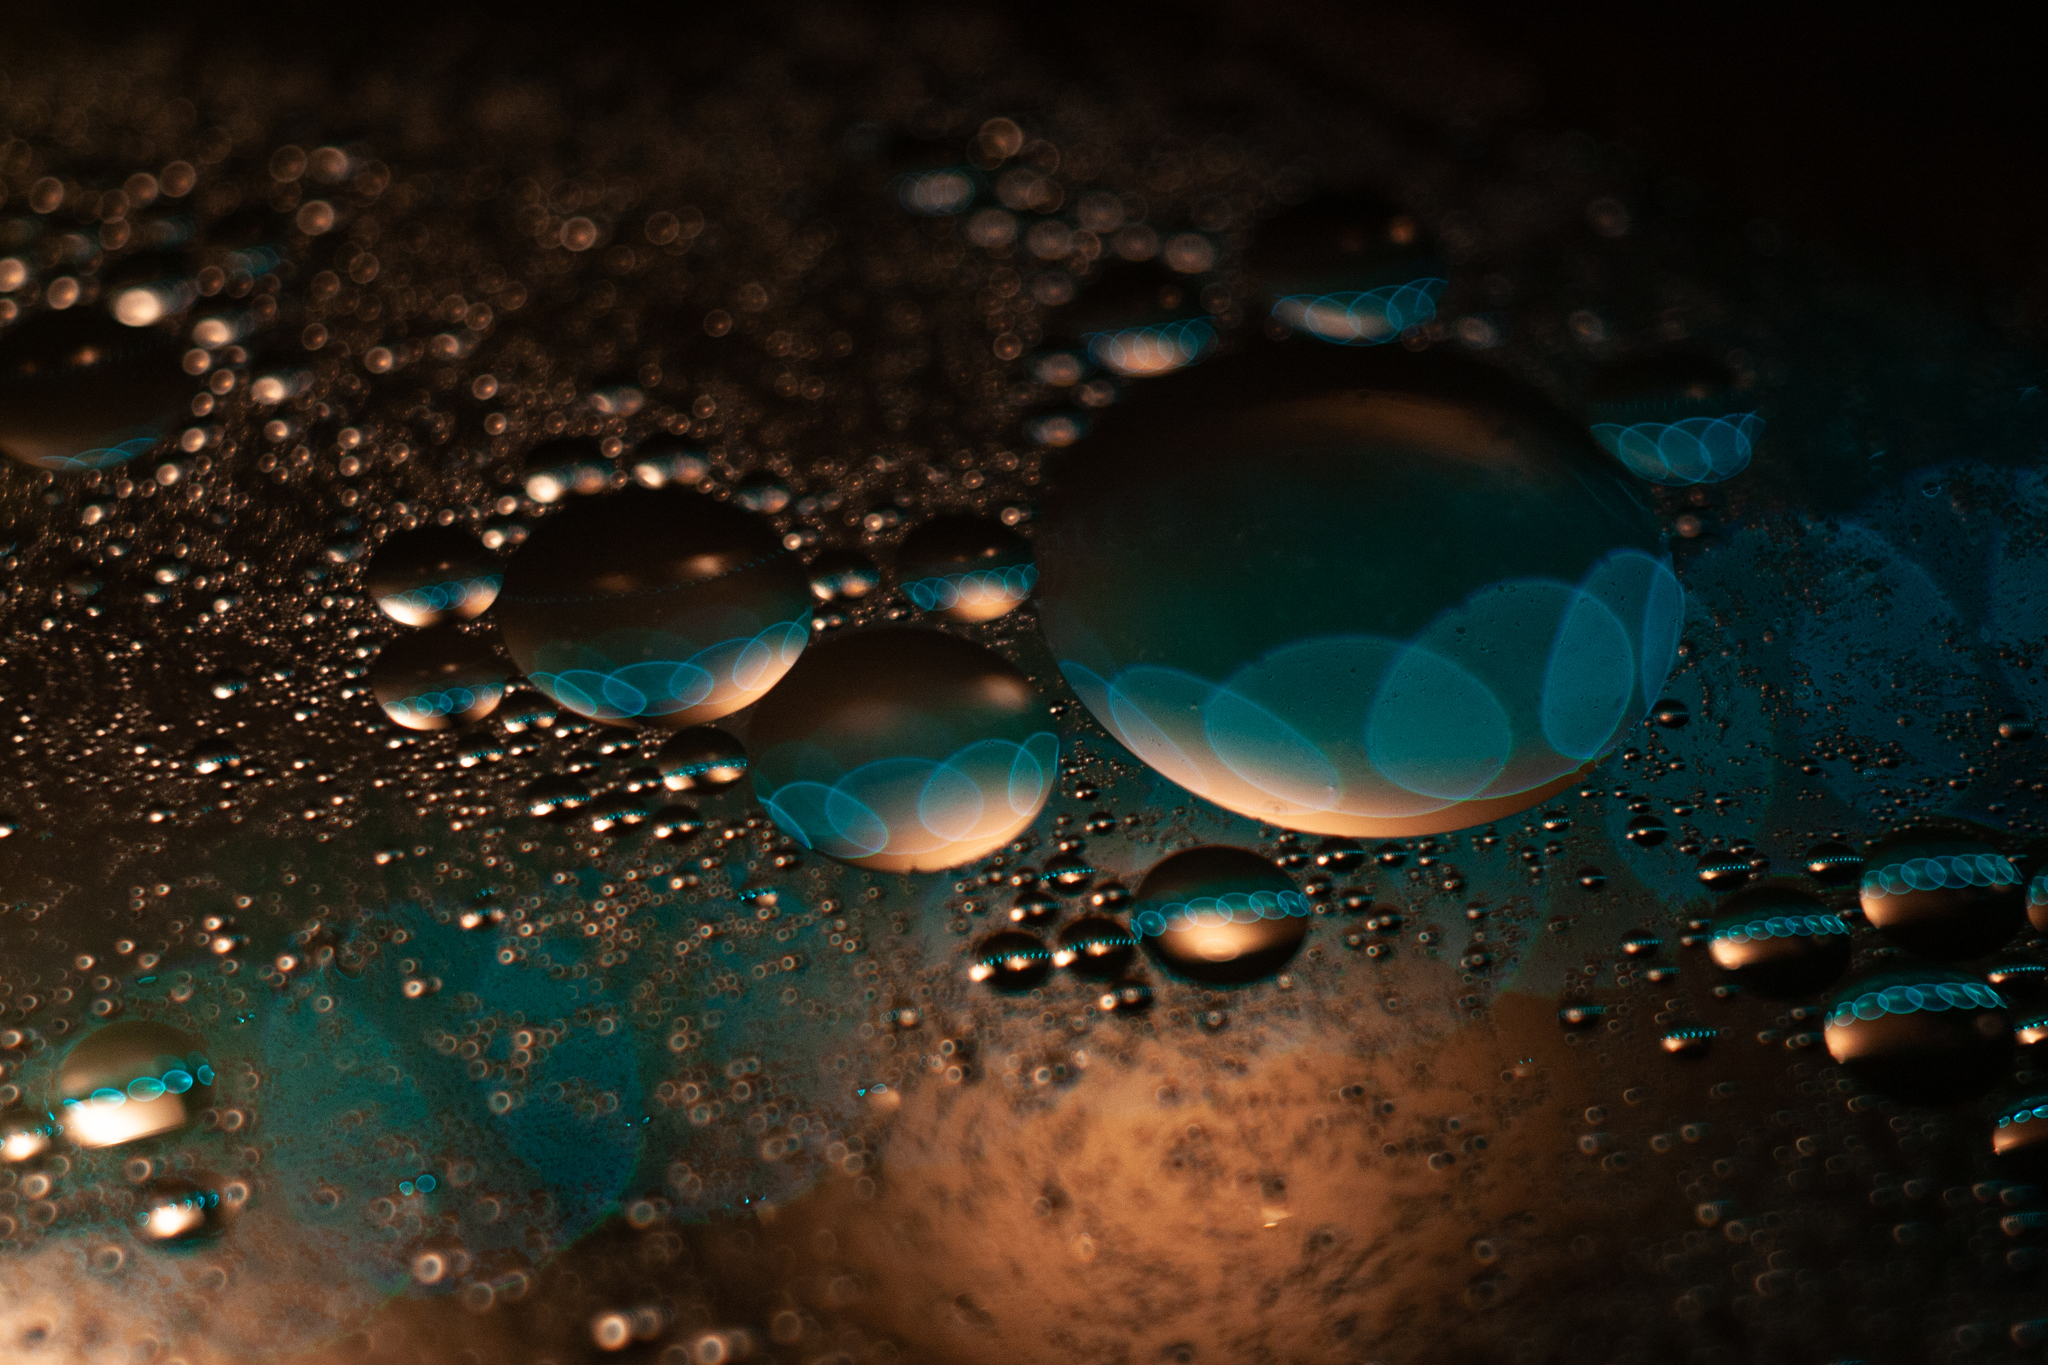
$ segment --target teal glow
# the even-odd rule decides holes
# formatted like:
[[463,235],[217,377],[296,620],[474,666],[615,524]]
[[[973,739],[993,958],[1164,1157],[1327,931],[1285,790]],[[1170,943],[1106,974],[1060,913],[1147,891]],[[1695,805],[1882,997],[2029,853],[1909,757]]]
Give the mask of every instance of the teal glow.
[[1996,854],[1975,854],[1913,859],[1866,871],[1862,885],[1863,895],[1902,895],[1908,892],[1967,887],[2017,886],[2021,880],[2018,871],[2008,859]]
[[1718,482],[1740,474],[1748,465],[1765,422],[1753,412],[1711,418],[1695,417],[1671,423],[1648,421],[1625,425],[1599,422],[1590,429],[1597,442],[1640,477],[1669,487]]
[[963,601],[975,605],[993,600],[1009,604],[1023,601],[1039,577],[1035,565],[1026,564],[1005,569],[976,570],[921,579],[906,585],[905,591],[921,611],[947,611]]
[[1398,338],[1407,329],[1428,322],[1437,316],[1438,301],[1448,281],[1438,278],[1424,278],[1401,284],[1363,291],[1292,295],[1279,299],[1272,308],[1272,316],[1292,328],[1336,344],[1364,346],[1380,345]]
[[1740,943],[1776,938],[1804,937],[1834,934],[1847,935],[1851,930],[1837,915],[1816,915],[1775,916],[1741,923],[1716,932],[1714,939]]
[[530,681],[550,696],[578,714],[605,721],[671,715],[729,695],[753,692],[771,673],[778,678],[800,655],[809,638],[809,619],[773,623],[751,637],[728,639],[703,648],[680,660],[658,659],[611,667],[600,648],[575,647],[576,666],[530,673]]
[[1292,890],[1275,891],[1262,890],[1248,893],[1230,893],[1217,897],[1199,897],[1140,912],[1133,918],[1132,927],[1138,934],[1152,937],[1196,927],[1220,927],[1229,923],[1252,924],[1264,920],[1306,917],[1310,912],[1309,902],[1302,893]]
[[2006,1001],[1988,986],[1962,982],[1943,982],[1918,986],[1896,985],[1877,991],[1867,992],[1835,1006],[1827,1019],[1830,1024],[1845,1025],[1855,1020],[1873,1020],[1889,1015],[1905,1015],[1921,1012],[1944,1012],[1951,1009],[2006,1009]]

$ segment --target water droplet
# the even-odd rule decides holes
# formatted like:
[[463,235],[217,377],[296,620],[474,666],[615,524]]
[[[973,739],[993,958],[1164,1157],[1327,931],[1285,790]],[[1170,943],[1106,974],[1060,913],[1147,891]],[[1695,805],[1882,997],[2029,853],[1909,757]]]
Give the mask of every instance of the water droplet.
[[765,515],[777,514],[784,510],[791,501],[791,492],[787,484],[780,476],[768,471],[755,471],[742,477],[734,486],[733,500],[749,511]]
[[80,1147],[95,1148],[112,1146],[183,1129],[211,1100],[214,1075],[200,1039],[164,1024],[140,1021],[110,1024],[79,1040],[63,1058],[56,1081],[57,1112],[67,1136]]
[[745,749],[735,737],[715,726],[692,726],[677,733],[665,742],[656,755],[656,765],[663,785],[670,791],[707,795],[723,791],[745,776],[749,765]]
[[1922,830],[1889,838],[1868,854],[1861,884],[1860,903],[1871,924],[1906,949],[1931,960],[1944,961],[1978,956],[2004,944],[2020,926],[2027,906],[2023,881],[2013,864],[1979,839]]
[[1031,825],[1050,794],[1057,774],[1058,742],[1045,721],[1043,703],[1022,673],[990,649],[930,630],[883,629],[835,638],[810,649],[756,711],[752,721],[755,788],[778,827],[805,846],[846,862],[890,871],[939,870],[986,856]]
[[1846,984],[1836,995],[1828,1013],[1824,1036],[1829,1053],[1858,1079],[1879,1092],[1909,1103],[1944,1104],[1971,1098],[1998,1082],[2014,1047],[2003,1000],[1990,986],[1970,977],[1933,966],[1868,974]]
[[1642,847],[1652,847],[1662,844],[1668,836],[1668,827],[1661,818],[1653,814],[1642,814],[1629,819],[1625,831],[1625,836],[1630,842]]
[[986,937],[974,948],[968,973],[971,980],[984,983],[1001,992],[1026,992],[1043,983],[1049,977],[1052,967],[1051,955],[1037,936],[1020,930],[1005,930]]
[[2019,742],[2033,738],[2037,732],[2036,727],[2029,717],[2015,712],[2004,716],[2000,719],[1997,729],[1999,737],[2009,742]]
[[1656,724],[1665,728],[1678,729],[1686,727],[1691,719],[1690,711],[1684,702],[1667,698],[1657,702],[1652,710],[1652,718]]
[[1324,194],[1285,211],[1258,228],[1247,266],[1250,282],[1279,322],[1325,341],[1354,346],[1384,344],[1436,317],[1438,299],[1445,286],[1445,267],[1430,253],[1416,222],[1373,195]]
[[588,497],[605,491],[611,484],[614,468],[595,441],[577,438],[563,438],[542,442],[527,455],[523,484],[528,497],[540,504],[552,504],[573,494]]
[[1597,890],[1606,885],[1607,877],[1603,870],[1590,866],[1581,869],[1577,878],[1579,886],[1588,890]]
[[1818,897],[1786,883],[1770,883],[1741,891],[1722,902],[1708,935],[1708,951],[1715,964],[1746,989],[1770,999],[1793,999],[1818,993],[1838,978],[1850,965],[1852,947],[1849,926]]
[[1742,849],[1713,850],[1701,855],[1696,866],[1698,880],[1710,891],[1723,892],[1731,890],[1749,880],[1752,873],[1750,858],[1752,850]]
[[[1595,449],[1541,401],[1448,358],[1277,343],[1145,387],[1060,467],[1036,543],[1042,623],[1063,672],[1095,719],[1159,773],[1228,809],[1290,829],[1352,837],[1413,835],[1462,828],[1531,807],[1570,786],[1648,710],[1672,662],[1683,595],[1661,556],[1654,522]],[[1502,535],[1506,525],[1542,528],[1528,537]],[[1273,453],[1255,462],[1241,457],[1253,445]]]
[[127,327],[95,309],[40,313],[9,326],[0,341],[0,450],[23,464],[59,473],[88,471],[120,465],[150,450],[175,426],[190,383],[180,368],[174,336],[155,327]]
[[142,1240],[159,1245],[185,1245],[214,1238],[223,1230],[229,1217],[242,1201],[233,1194],[247,1195],[240,1182],[224,1182],[215,1177],[195,1179],[184,1176],[162,1176],[150,1180],[137,1192],[136,1233]]
[[381,545],[364,569],[364,585],[383,613],[406,626],[428,626],[448,621],[470,619],[484,612],[496,598],[502,582],[502,569],[475,539],[453,528],[432,526],[395,534]]
[[1848,885],[1858,879],[1864,866],[1864,859],[1847,845],[1833,841],[1824,841],[1813,846],[1805,855],[1803,862],[1807,875],[1822,885],[1830,887]]
[[904,591],[920,610],[965,623],[993,620],[1009,612],[1029,595],[1038,575],[1025,540],[996,520],[960,514],[934,517],[913,528],[905,537],[898,552],[898,575]]
[[765,520],[693,492],[630,489],[580,501],[544,521],[512,557],[493,617],[512,657],[536,687],[573,712],[605,721],[636,720],[677,727],[716,719],[761,698],[796,661],[808,640],[810,597],[801,571]]
[[657,840],[676,843],[686,842],[705,828],[705,822],[694,807],[684,804],[672,804],[657,810],[651,820],[650,831]]
[[824,551],[812,561],[807,571],[812,594],[821,604],[865,598],[879,587],[882,575],[873,561],[856,551],[840,549]]
[[1206,845],[1171,855],[1148,871],[1134,897],[1130,924],[1146,951],[1166,969],[1187,979],[1219,985],[1239,985],[1268,978],[1283,970],[1299,951],[1308,935],[1309,902],[1271,861],[1250,850]]
[[1137,942],[1131,931],[1118,921],[1106,916],[1090,915],[1071,922],[1058,936],[1053,957],[1054,965],[1071,969],[1078,976],[1093,980],[1108,980],[1123,976],[1135,956]]
[[486,640],[445,624],[402,636],[383,646],[367,677],[372,691],[388,716],[403,727],[435,732],[482,719],[496,709],[506,690],[507,669]]

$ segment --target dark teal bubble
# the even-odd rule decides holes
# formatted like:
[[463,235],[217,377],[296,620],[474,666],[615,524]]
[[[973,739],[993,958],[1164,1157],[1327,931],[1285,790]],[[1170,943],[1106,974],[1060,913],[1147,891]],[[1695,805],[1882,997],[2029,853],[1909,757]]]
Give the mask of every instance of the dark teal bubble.
[[1897,943],[1920,956],[1935,960],[1958,960],[1987,953],[2008,941],[2025,920],[2024,880],[2011,862],[1981,839],[1938,830],[1909,831],[1885,841],[1866,854],[1859,901],[1871,924]]
[[777,826],[806,847],[843,861],[891,871],[936,870],[975,860],[1011,841],[1032,823],[1051,793],[1057,775],[1058,743],[1042,700],[1021,672],[992,650],[933,630],[884,629],[837,637],[812,648],[756,711],[751,724],[754,787]]
[[1437,358],[1330,352],[1293,343],[1259,348],[1195,377],[1149,385],[1061,464],[1036,544],[1042,624],[1068,681],[1096,719],[1140,758],[1173,781],[1234,811],[1292,828],[1352,836],[1433,832],[1480,822],[1535,803],[1607,753],[1659,695],[1674,655],[1684,602],[1647,509],[1562,414],[1490,377]]
[[1241,985],[1271,977],[1286,967],[1304,944],[1311,912],[1307,899],[1271,861],[1249,850],[1211,845],[1175,853],[1148,870],[1131,901],[1130,925],[1147,953],[1165,969],[1184,978],[1212,985]]
[[802,570],[763,518],[694,492],[635,489],[576,502],[541,524],[512,558],[493,617],[512,657],[536,686],[570,710],[602,721],[634,720],[678,727],[715,719],[759,699],[783,676],[806,646],[811,598]]
[[0,450],[23,464],[58,473],[78,473],[118,466],[149,451],[176,429],[191,382],[180,369],[176,336],[158,327],[125,327],[97,309],[79,307],[68,311],[37,313],[9,326],[0,341]]
[[1860,1081],[1883,1094],[1910,1103],[1945,1104],[1973,1098],[2002,1077],[2014,1046],[2004,997],[1978,979],[1932,966],[1877,972],[1853,980],[1838,990],[1828,1011],[1824,1037],[1830,1054]]

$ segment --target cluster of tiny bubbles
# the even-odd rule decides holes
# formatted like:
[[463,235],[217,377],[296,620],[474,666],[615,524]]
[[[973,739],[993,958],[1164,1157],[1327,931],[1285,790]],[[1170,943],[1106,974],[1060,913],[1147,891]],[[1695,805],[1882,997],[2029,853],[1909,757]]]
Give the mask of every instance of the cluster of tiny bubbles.
[[[1240,814],[1304,832],[1384,837],[1442,832],[1502,817],[1548,798],[1608,753],[1659,696],[1675,654],[1684,596],[1660,548],[1654,519],[1567,417],[1506,381],[1446,357],[1257,342],[1203,373],[1147,384],[1060,464],[1035,543],[1042,628],[1068,681],[1094,718],[1141,760],[1184,788]],[[1324,492],[1306,503],[1293,491],[1306,485]]]
[[2002,1157],[2024,1152],[2032,1153],[2038,1151],[2048,1139],[2048,1097],[2036,1096],[2000,1111],[1992,1136],[1992,1147],[1995,1154]]
[[420,627],[474,618],[484,612],[496,598],[504,577],[496,560],[472,537],[451,527],[428,526],[393,534],[374,553],[364,569],[363,586],[385,615],[402,625]]
[[1945,961],[1974,957],[1998,948],[2012,937],[2025,917],[2024,879],[2010,861],[1979,839],[1933,831],[1908,830],[1883,841],[1867,854],[1860,890],[1860,904],[1870,923],[1899,945],[1922,957]]
[[1052,956],[1053,965],[1071,969],[1076,975],[1090,979],[1111,980],[1124,976],[1135,957],[1137,940],[1128,928],[1113,918],[1101,915],[1086,915],[1072,922],[1059,933]]
[[173,429],[192,384],[180,366],[176,331],[162,327],[125,327],[99,310],[81,307],[63,312],[39,312],[7,328],[0,340],[0,451],[24,465],[60,474],[86,473],[121,465],[153,449]]
[[968,970],[969,979],[1005,993],[1023,993],[1040,986],[1051,974],[1053,957],[1039,937],[1024,930],[1000,930],[984,938],[974,948]]
[[104,1026],[80,1039],[62,1058],[56,1077],[57,1112],[68,1138],[79,1147],[104,1148],[176,1131],[189,1125],[211,1096],[214,1074],[198,1038],[164,1024],[145,1021],[122,1021]]
[[686,728],[667,739],[656,753],[655,762],[663,786],[670,792],[691,792],[706,796],[723,791],[741,780],[749,769],[745,747],[731,734],[717,727],[706,725]]
[[1724,481],[1740,473],[1749,466],[1765,422],[1755,410],[1739,410],[1734,378],[1721,363],[1686,351],[1623,359],[1603,369],[1589,386],[1591,432],[1602,448],[1641,478],[1670,487]]
[[1708,952],[1715,965],[1747,990],[1768,999],[1795,999],[1812,995],[1829,987],[1849,968],[1852,955],[1850,926],[1818,896],[1785,882],[1771,882],[1736,893],[1720,903],[1708,935]]
[[1291,328],[1336,344],[1364,346],[1381,345],[1398,339],[1406,329],[1422,326],[1437,316],[1439,298],[1449,282],[1436,277],[1368,290],[1282,297],[1272,305],[1272,316]]
[[964,623],[986,622],[1005,615],[1027,598],[1038,576],[1026,541],[1012,529],[993,519],[964,514],[946,514],[924,521],[907,533],[898,550],[897,572],[904,591],[921,611]]
[[1035,820],[1055,786],[1059,749],[1042,700],[1021,672],[992,649],[928,629],[882,628],[829,638],[806,653],[755,711],[750,725],[754,788],[777,827],[804,846],[853,865],[888,871],[937,871],[985,857],[1017,837]]
[[478,636],[452,623],[427,627],[392,640],[380,650],[368,674],[370,690],[389,718],[407,729],[433,732],[481,720],[496,710],[506,693],[510,672],[487,637]]
[[541,524],[508,562],[503,591],[489,614],[512,657],[533,684],[566,708],[586,717],[679,727],[716,719],[760,699],[796,662],[808,639],[811,595],[800,565],[761,516],[694,492],[636,487],[576,501]]
[[2014,1046],[2004,998],[1975,977],[1934,967],[1911,967],[1864,974],[1843,985],[1828,1008],[1823,1038],[1831,1056],[1861,1082],[1880,1093],[1908,1103],[1947,1104],[1974,1097],[2001,1079]]
[[1269,978],[1283,970],[1303,946],[1308,933],[1310,908],[1306,898],[1271,860],[1251,850],[1210,844],[1175,853],[1153,866],[1138,886],[1132,902],[1131,929],[1153,961],[1177,976],[1211,985],[1240,985]]

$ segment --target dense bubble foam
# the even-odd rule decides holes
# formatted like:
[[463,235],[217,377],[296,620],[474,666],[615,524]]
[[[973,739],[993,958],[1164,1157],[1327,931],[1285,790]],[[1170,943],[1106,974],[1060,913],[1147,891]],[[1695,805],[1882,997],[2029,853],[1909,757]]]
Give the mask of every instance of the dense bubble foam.
[[1043,807],[1056,780],[1059,746],[1038,695],[1023,674],[992,650],[932,630],[880,629],[829,640],[811,649],[760,707],[752,719],[755,788],[776,825],[806,846],[843,861],[890,871],[929,871],[960,865],[1000,848],[1029,826]]
[[759,516],[688,491],[633,489],[578,501],[542,523],[508,563],[503,591],[490,613],[510,653],[534,684],[565,707],[594,719],[680,726],[716,719],[759,699],[790,669],[809,639],[810,594],[800,566]]
[[[1134,403],[1066,468],[1039,539],[1041,615],[1064,674],[1096,719],[1143,760],[1177,783],[1230,809],[1291,828],[1350,836],[1432,832],[1477,823],[1538,802],[1609,752],[1658,695],[1674,654],[1683,599],[1646,512],[1553,413],[1492,391],[1450,362],[1401,361],[1351,374],[1366,357],[1310,366],[1293,346],[1278,346],[1191,381],[1156,390],[1160,403]],[[1331,495],[1306,505],[1293,494],[1298,480],[1330,487]]]

